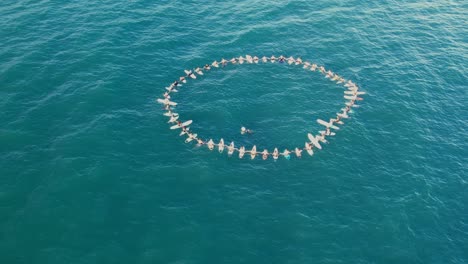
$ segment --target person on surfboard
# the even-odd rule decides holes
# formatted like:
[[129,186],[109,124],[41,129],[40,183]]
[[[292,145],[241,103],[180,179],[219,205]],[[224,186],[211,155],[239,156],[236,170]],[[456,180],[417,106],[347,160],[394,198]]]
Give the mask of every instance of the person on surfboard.
[[203,140],[199,139],[197,139],[197,146],[202,146],[204,144]]

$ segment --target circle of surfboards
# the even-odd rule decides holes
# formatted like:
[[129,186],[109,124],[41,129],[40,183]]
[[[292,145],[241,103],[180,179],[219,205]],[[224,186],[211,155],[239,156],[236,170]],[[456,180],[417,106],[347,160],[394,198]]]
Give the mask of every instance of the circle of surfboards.
[[[280,155],[289,160],[292,152],[300,159],[304,150],[311,156],[314,154],[314,149],[322,149],[321,143],[327,143],[326,137],[335,136],[338,129],[338,125],[344,125],[343,119],[348,119],[353,107],[360,107],[355,103],[364,99],[358,96],[365,94],[365,92],[359,91],[359,87],[350,80],[347,80],[322,66],[297,58],[281,56],[261,57],[246,55],[228,60],[223,58],[219,61],[214,61],[210,64],[190,70],[184,70],[185,74],[168,86],[162,98],[157,98],[157,102],[164,105],[165,114],[169,119],[168,123],[174,124],[169,129],[181,129],[180,136],[186,136],[185,143],[195,142],[199,145],[206,145],[209,150],[214,150],[216,146],[218,150],[221,154],[226,148],[228,156],[232,156],[237,151],[239,158],[243,158],[246,153],[250,154],[250,158],[253,159],[260,155],[264,161],[271,155],[275,161]],[[230,64],[242,64],[246,63],[250,64],[269,63],[286,63],[290,65],[302,65],[303,69],[321,73],[326,78],[338,84],[342,84],[346,89],[344,92],[345,106],[332,118],[330,118],[328,122],[317,118],[317,122],[325,127],[325,130],[320,131],[316,136],[311,133],[306,134],[308,141],[305,142],[304,147],[299,147],[291,148],[291,150],[285,149],[281,152],[276,148],[271,152],[266,149],[262,151],[257,151],[255,144],[249,151],[243,146],[236,148],[234,141],[227,145],[222,138],[216,144],[211,138],[207,141],[200,138],[197,134],[190,130],[191,120],[180,122],[180,116],[173,110],[178,104],[171,100],[171,94],[177,92],[182,87],[182,83],[186,83],[190,79],[195,79],[214,68],[224,67]]]

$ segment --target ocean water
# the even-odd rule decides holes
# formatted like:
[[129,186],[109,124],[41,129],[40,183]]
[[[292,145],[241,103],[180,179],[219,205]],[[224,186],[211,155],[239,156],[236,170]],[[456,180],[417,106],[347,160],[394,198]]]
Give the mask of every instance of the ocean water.
[[[2,0],[0,8],[0,263],[170,263],[174,264],[243,263],[468,263],[468,133],[467,124],[468,6],[465,1],[185,1],[49,1]],[[154,100],[186,69],[245,54],[298,56],[320,64],[355,82],[367,93],[363,102],[334,138],[312,157],[261,161],[231,157],[186,144],[168,125],[161,108]],[[342,89],[315,74],[284,65],[244,65],[214,71],[186,85],[173,97],[182,117],[195,120],[192,128],[205,137],[272,149],[303,145],[306,133],[320,129],[314,119],[331,117],[343,104]],[[238,133],[242,124],[256,131],[246,138]]]

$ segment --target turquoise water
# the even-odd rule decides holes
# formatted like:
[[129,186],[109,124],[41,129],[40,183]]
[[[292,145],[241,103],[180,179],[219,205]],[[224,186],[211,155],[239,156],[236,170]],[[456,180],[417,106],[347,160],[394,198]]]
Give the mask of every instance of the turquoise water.
[[[0,6],[0,263],[398,263],[468,263],[468,133],[467,124],[468,6],[462,1],[278,1],[155,1],[17,1],[5,0]],[[353,80],[367,93],[361,107],[322,151],[302,159],[267,161],[232,158],[187,144],[173,131],[169,130],[160,105],[153,102],[184,70],[220,59],[245,54],[298,56],[322,64],[343,76]],[[286,147],[304,144],[306,132],[319,130],[316,118],[326,119],[339,110],[343,101],[341,89],[315,74],[283,65],[241,65],[216,71],[188,85],[173,99],[180,103],[179,112],[184,118],[194,120],[193,129],[207,138],[231,140],[250,146],[254,141],[259,148]],[[251,137],[242,137],[238,132],[242,124],[256,131]]]

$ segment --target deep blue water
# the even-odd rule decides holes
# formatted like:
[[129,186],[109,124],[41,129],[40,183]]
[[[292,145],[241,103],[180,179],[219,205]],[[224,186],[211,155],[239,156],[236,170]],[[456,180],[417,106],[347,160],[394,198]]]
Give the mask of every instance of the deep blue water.
[[[0,7],[0,263],[349,263],[468,263],[468,132],[467,125],[468,5],[463,1],[203,1],[20,1],[3,0]],[[186,144],[167,124],[160,105],[153,102],[183,71],[222,58],[229,58],[245,54],[298,56],[320,64],[357,83],[367,94],[361,105],[334,138],[311,158],[271,161],[239,159]],[[207,138],[232,140],[250,146],[254,143],[261,148],[302,146],[307,132],[320,129],[314,119],[331,117],[343,104],[342,89],[313,73],[282,65],[244,65],[215,71],[186,85],[174,98],[182,117],[195,120],[192,128]],[[257,132],[247,138],[238,133],[243,124]]]

